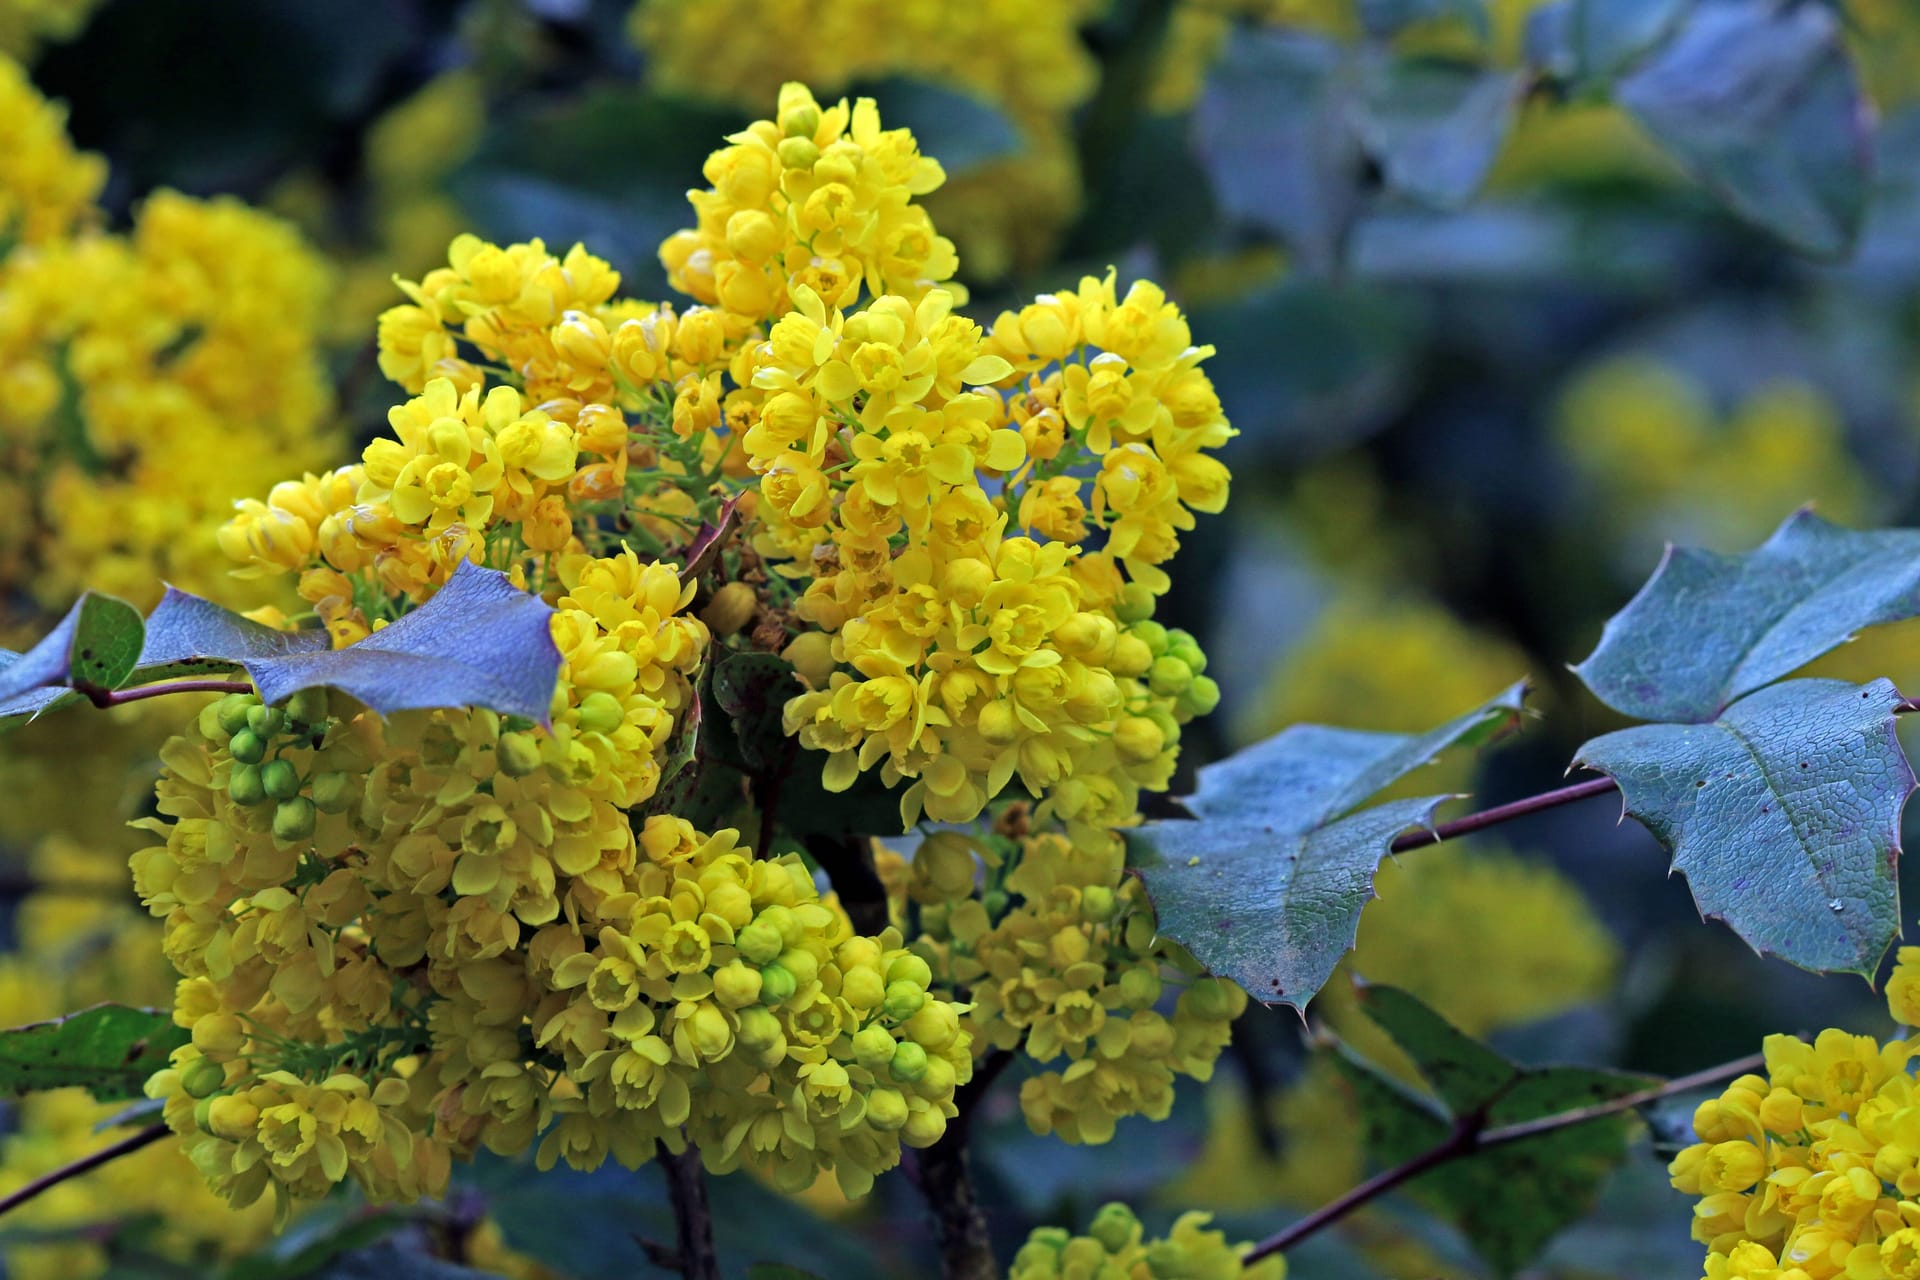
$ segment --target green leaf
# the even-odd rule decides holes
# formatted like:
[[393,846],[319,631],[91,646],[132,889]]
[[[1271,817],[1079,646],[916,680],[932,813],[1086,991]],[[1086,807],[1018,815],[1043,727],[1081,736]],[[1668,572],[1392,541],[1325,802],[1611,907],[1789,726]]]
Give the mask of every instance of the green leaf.
[[167,1065],[170,1051],[188,1042],[188,1033],[163,1012],[104,1003],[58,1019],[0,1031],[0,1093],[18,1096],[32,1091],[81,1086],[103,1102],[140,1097],[148,1076]]
[[1387,187],[1419,201],[1445,209],[1464,205],[1480,189],[1505,140],[1525,85],[1524,73],[1489,70],[1455,63],[1401,58],[1381,53],[1365,61],[1353,121],[1366,149],[1381,166]]
[[1836,9],[1827,5],[1776,0],[1720,0],[1694,5],[1673,37],[1616,83],[1616,97],[1659,144],[1740,215],[1808,253],[1839,256],[1851,246],[1863,222],[1871,181],[1870,109],[1847,51]]
[[1639,594],[1607,623],[1595,652],[1573,669],[1603,702],[1629,716],[1670,722],[1711,720],[1738,697],[1776,680],[1851,639],[1860,628],[1920,616],[1920,530],[1853,531],[1835,526],[1804,510],[1788,518],[1764,545],[1745,555],[1729,556],[1691,548],[1672,548]]
[[[76,703],[81,700],[78,694],[62,687],[30,687],[10,693],[0,693],[0,733],[29,722],[48,711]],[[25,655],[9,650],[0,650],[0,687],[12,689],[16,687],[16,677],[11,674],[17,670]]]
[[1628,811],[1668,848],[1706,918],[1723,920],[1757,950],[1811,970],[1853,972],[1870,977],[1899,930],[1897,878],[1901,810],[1916,781],[1895,734],[1894,714],[1903,696],[1885,679],[1861,687],[1838,680],[1804,679],[1777,684],[1739,700],[1711,725],[1643,725],[1602,736],[1581,747],[1576,764],[1606,773],[1619,783]]
[[[1438,1099],[1415,1093],[1343,1050],[1333,1058],[1359,1102],[1370,1157],[1383,1166],[1399,1165],[1450,1140],[1462,1120],[1487,1130],[1527,1122],[1639,1092],[1655,1082],[1644,1077],[1585,1067],[1520,1067],[1465,1036],[1405,992],[1373,985],[1361,990],[1362,1007],[1408,1054],[1440,1095]],[[1457,1224],[1477,1252],[1503,1275],[1511,1275],[1534,1259],[1560,1230],[1584,1216],[1607,1174],[1626,1156],[1631,1117],[1617,1113],[1453,1159],[1409,1183],[1411,1193]]]
[[1358,0],[1357,6],[1362,25],[1368,35],[1378,38],[1393,37],[1412,24],[1458,18],[1483,39],[1490,29],[1485,0]]
[[133,672],[142,646],[144,624],[137,610],[123,600],[91,591],[84,593],[64,617],[35,647],[0,666],[0,715],[16,714],[14,707],[35,691],[61,685],[110,691],[119,688]]
[[1526,688],[1521,682],[1482,706],[1424,735],[1401,735],[1299,725],[1199,772],[1197,795],[1183,802],[1194,818],[1151,821],[1126,831],[1130,863],[1138,868],[1157,910],[1160,931],[1184,946],[1209,970],[1238,982],[1256,999],[1303,1009],[1353,944],[1362,908],[1372,898],[1374,872],[1395,835],[1430,822],[1446,795],[1394,800],[1359,810],[1360,804],[1448,747],[1517,721]]

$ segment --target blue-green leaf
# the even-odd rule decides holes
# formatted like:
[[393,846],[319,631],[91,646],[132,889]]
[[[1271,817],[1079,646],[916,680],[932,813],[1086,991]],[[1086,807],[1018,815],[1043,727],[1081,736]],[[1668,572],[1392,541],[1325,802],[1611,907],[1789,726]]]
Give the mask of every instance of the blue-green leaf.
[[1690,548],[1671,548],[1654,575],[1628,605],[1607,623],[1598,646],[1575,670],[1599,699],[1626,715],[1661,721],[1708,721],[1736,699],[1783,676],[1849,640],[1862,627],[1920,616],[1920,530],[1851,531],[1802,511],[1790,517],[1760,548],[1732,557]]
[[1357,6],[1363,28],[1370,36],[1386,38],[1396,35],[1409,26],[1419,23],[1456,19],[1466,23],[1474,32],[1484,37],[1490,28],[1485,0],[1358,0]]
[[1694,0],[1569,0],[1571,11],[1569,16],[1570,36],[1579,76],[1597,78],[1614,76],[1670,35]]
[[134,671],[142,645],[144,623],[135,607],[117,598],[90,591],[83,594],[60,622],[33,648],[0,666],[0,717],[10,713],[15,703],[36,691],[59,685],[108,691],[119,688]]
[[[1414,1092],[1342,1049],[1333,1059],[1353,1090],[1361,1111],[1369,1157],[1382,1166],[1398,1165],[1447,1141],[1461,1120],[1485,1130],[1523,1123],[1637,1093],[1655,1083],[1644,1077],[1586,1067],[1520,1067],[1459,1032],[1411,996],[1394,988],[1374,986],[1361,990],[1362,1007],[1405,1050],[1440,1095],[1435,1099]],[[1475,1250],[1504,1276],[1529,1265],[1559,1231],[1584,1215],[1606,1176],[1625,1157],[1632,1121],[1627,1114],[1615,1114],[1483,1150],[1444,1164],[1409,1184],[1412,1194],[1457,1224]]]
[[1845,45],[1836,6],[1780,0],[1719,0],[1694,5],[1672,37],[1616,83],[1616,96],[1648,133],[1737,213],[1809,253],[1838,256],[1852,245],[1863,220],[1871,183],[1870,108]]
[[1394,800],[1359,809],[1365,801],[1453,744],[1479,742],[1518,718],[1526,686],[1519,683],[1481,707],[1424,735],[1397,735],[1301,725],[1200,771],[1198,794],[1183,802],[1193,818],[1152,821],[1126,831],[1130,862],[1138,868],[1156,907],[1160,931],[1181,944],[1213,972],[1232,979],[1261,1001],[1304,1008],[1353,944],[1362,908],[1373,895],[1373,875],[1395,835],[1429,822],[1446,795]]
[[1896,878],[1901,810],[1916,781],[1894,732],[1894,713],[1904,699],[1887,680],[1860,686],[1833,680],[1801,679],[1769,687],[1736,702],[1710,725],[1644,725],[1601,736],[1579,750],[1578,764],[1606,773],[1619,783],[1628,812],[1648,827],[1672,853],[1674,868],[1686,876],[1703,916],[1722,919],[1755,949],[1811,970],[1872,974],[1900,928]]
[[1365,146],[1381,167],[1388,188],[1442,209],[1465,204],[1481,187],[1506,138],[1526,81],[1523,73],[1482,69],[1457,63],[1400,58],[1380,53],[1365,62],[1353,121]]

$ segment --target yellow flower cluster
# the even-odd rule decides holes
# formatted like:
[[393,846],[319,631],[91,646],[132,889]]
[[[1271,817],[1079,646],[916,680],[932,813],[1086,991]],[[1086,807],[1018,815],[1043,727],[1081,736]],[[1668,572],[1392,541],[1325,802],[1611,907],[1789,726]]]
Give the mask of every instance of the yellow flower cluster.
[[1080,1144],[1110,1141],[1117,1120],[1136,1113],[1163,1120],[1172,1106],[1175,1075],[1207,1080],[1248,997],[1237,985],[1211,978],[1194,978],[1169,1002],[1163,975],[1173,968],[1190,977],[1195,966],[1172,944],[1156,937],[1153,913],[1137,880],[1124,875],[1124,846],[1118,835],[1104,831],[1073,837],[1049,831],[1013,839],[945,831],[924,838],[908,865],[889,852],[878,863],[902,914],[918,920],[914,947],[930,960],[937,984],[972,1000],[967,1020],[977,1052],[1021,1051],[1037,1065],[1061,1064],[1025,1079],[1020,1100],[1030,1128]]
[[991,0],[960,6],[925,0],[889,4],[878,0],[802,0],[770,7],[747,0],[711,0],[694,6],[666,0],[643,0],[632,13],[631,30],[663,88],[753,107],[788,80],[836,93],[857,82],[904,76],[951,86],[1002,111],[1019,131],[1018,151],[968,167],[929,200],[930,211],[962,246],[972,279],[995,280],[1014,267],[1040,267],[1079,206],[1080,185],[1071,114],[1093,93],[1097,70],[1078,31],[1101,7],[1090,0]]
[[1690,529],[1689,541],[1725,550],[1748,547],[1771,532],[1781,513],[1814,500],[1829,519],[1859,519],[1869,504],[1869,486],[1849,452],[1840,411],[1815,388],[1792,380],[1766,384],[1723,413],[1705,388],[1681,370],[1646,357],[1619,357],[1583,371],[1567,389],[1558,408],[1557,430],[1563,447],[1593,494],[1593,506],[1624,529]]
[[[1121,299],[1111,275],[1000,316],[989,335],[951,311],[948,295],[883,296],[850,316],[804,289],[763,345],[744,351],[733,376],[757,393],[743,447],[761,482],[762,552],[812,579],[795,610],[832,637],[832,658],[845,669],[787,707],[787,725],[805,745],[830,752],[826,785],[837,790],[877,763],[889,784],[908,778],[902,816],[969,821],[1017,774],[1050,812],[1093,827],[1129,822],[1141,788],[1166,786],[1182,720],[1210,711],[1219,698],[1197,645],[1150,622],[1155,596],[1169,585],[1163,569],[1196,510],[1218,511],[1227,500],[1228,470],[1206,452],[1234,434],[1199,363],[1212,349],[1192,346],[1185,319],[1154,285],[1139,281]],[[1027,384],[1003,397],[982,385],[1026,376]]]
[[703,171],[712,188],[688,193],[698,224],[667,238],[660,250],[672,286],[695,299],[756,323],[793,310],[803,288],[829,307],[852,307],[864,286],[871,295],[901,294],[913,299],[950,279],[959,264],[956,253],[915,199],[937,189],[946,177],[938,161],[921,154],[910,130],[884,128],[871,98],[822,108],[802,84],[782,86],[775,120],[757,120],[709,157]]
[[[1766,1075],[1744,1075],[1696,1110],[1692,1125],[1701,1141],[1679,1152],[1668,1169],[1676,1189],[1699,1198],[1694,1210],[1693,1237],[1709,1245],[1704,1274],[1711,1280],[1920,1280],[1920,1091],[1910,1067],[1920,1041],[1900,1038],[1885,1042],[1828,1028],[1810,1044],[1792,1036],[1770,1036],[1765,1040]],[[1920,948],[1902,947],[1887,992],[1895,1019],[1910,1026],[1920,1021]]]
[[162,191],[144,202],[129,236],[104,234],[92,204],[104,175],[98,160],[72,153],[61,133],[61,113],[38,99],[14,63],[0,61],[0,111],[21,124],[20,142],[0,160],[0,223],[15,245],[0,263],[0,536],[0,585],[29,589],[45,604],[58,607],[87,586],[148,602],[157,597],[161,580],[230,599],[236,595],[212,539],[216,516],[232,499],[314,461],[329,445],[329,399],[315,341],[330,281],[321,264],[285,225],[228,199],[201,201]]
[[1075,1236],[1061,1228],[1048,1227],[1035,1230],[1017,1254],[1009,1274],[1011,1280],[1158,1280],[1163,1277],[1181,1277],[1193,1280],[1284,1280],[1287,1270],[1284,1259],[1276,1255],[1249,1265],[1242,1261],[1251,1244],[1230,1244],[1222,1231],[1206,1229],[1212,1215],[1199,1212],[1183,1213],[1165,1238],[1147,1240],[1141,1222],[1127,1205],[1116,1202],[1101,1207],[1084,1236]]

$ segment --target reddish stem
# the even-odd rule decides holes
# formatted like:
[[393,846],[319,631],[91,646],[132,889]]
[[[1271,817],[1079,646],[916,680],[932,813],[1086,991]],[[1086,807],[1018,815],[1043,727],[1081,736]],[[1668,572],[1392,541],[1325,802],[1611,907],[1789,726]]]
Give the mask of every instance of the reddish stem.
[[106,690],[95,687],[78,689],[97,707],[104,708],[166,695],[186,693],[253,693],[255,688],[250,681],[207,678],[181,680],[117,690]]
[[156,1123],[138,1131],[123,1140],[39,1177],[0,1199],[1,1215],[35,1198],[51,1188],[120,1157],[135,1152],[165,1137],[170,1131],[165,1124]]

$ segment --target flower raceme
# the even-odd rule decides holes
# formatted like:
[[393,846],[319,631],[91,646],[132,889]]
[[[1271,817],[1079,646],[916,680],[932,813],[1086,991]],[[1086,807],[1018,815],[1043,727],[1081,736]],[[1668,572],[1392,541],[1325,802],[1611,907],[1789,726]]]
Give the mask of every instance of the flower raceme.
[[[830,1171],[848,1195],[943,1133],[981,1052],[1017,1048],[1045,1067],[1022,1091],[1029,1124],[1076,1141],[1105,1142],[1120,1115],[1166,1115],[1176,1073],[1206,1079],[1246,998],[1161,941],[1112,828],[1137,821],[1139,791],[1167,785],[1184,722],[1219,700],[1193,637],[1152,620],[1180,534],[1226,501],[1228,473],[1209,453],[1232,436],[1180,313],[1155,286],[1092,277],[983,327],[960,313],[954,253],[918,202],[942,177],[906,130],[883,128],[871,101],[826,106],[789,84],[775,112],[713,153],[692,227],[661,246],[684,307],[621,297],[619,275],[589,251],[461,238],[379,323],[379,365],[406,395],[356,464],[287,479],[239,506],[218,539],[243,576],[290,584],[308,613],[256,612],[273,625],[322,627],[348,647],[434,595],[463,560],[492,566],[551,605],[560,679],[543,726],[476,709],[375,715],[344,697],[304,694],[280,708],[238,694],[208,708],[165,747],[152,844],[132,858],[136,885],[181,976],[174,1014],[194,1039],[149,1086],[200,1171],[236,1205],[271,1195],[280,1211],[350,1179],[381,1200],[438,1193],[453,1161],[482,1148],[586,1168],[695,1146],[713,1171],[750,1167],[793,1190]],[[780,725],[834,792],[869,774],[898,791],[902,822],[1007,820],[1014,835],[930,837],[906,872],[914,907],[865,937],[797,855],[746,848],[741,830],[798,840],[739,778],[697,816],[670,787],[726,659],[782,653],[800,682]],[[988,888],[976,887],[976,849],[993,852]]]

